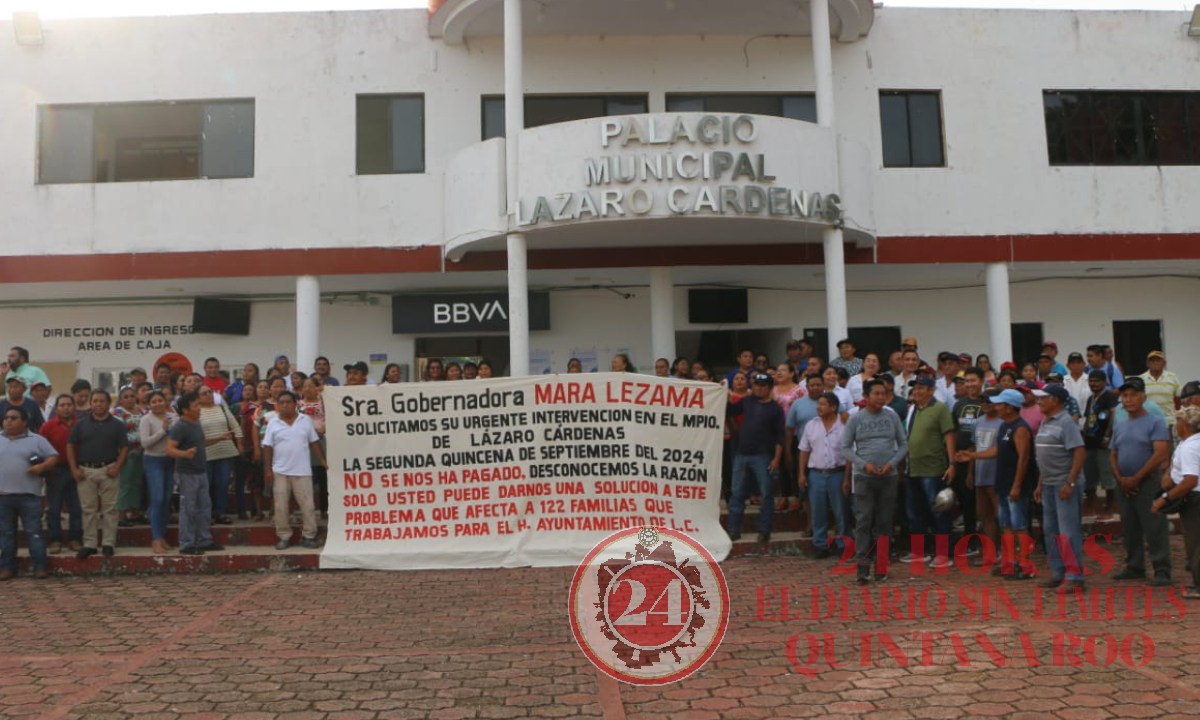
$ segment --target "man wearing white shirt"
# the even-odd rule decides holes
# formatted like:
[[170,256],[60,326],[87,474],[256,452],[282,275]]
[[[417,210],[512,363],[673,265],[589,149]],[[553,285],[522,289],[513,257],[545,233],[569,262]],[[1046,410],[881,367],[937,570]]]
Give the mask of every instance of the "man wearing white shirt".
[[[1068,372],[1063,377],[1063,384],[1070,394],[1076,401],[1081,410],[1086,407],[1087,401],[1093,395],[1088,380],[1088,368],[1083,355],[1077,352],[1073,352],[1068,355],[1067,366]],[[1081,416],[1080,420],[1081,426],[1083,421]]]
[[320,447],[319,437],[309,417],[298,413],[296,397],[291,391],[279,393],[276,403],[277,416],[269,422],[262,440],[262,458],[265,483],[271,483],[273,488],[275,525],[277,537],[276,549],[283,550],[290,545],[292,530],[289,519],[290,498],[294,495],[301,512],[303,521],[301,545],[306,548],[316,548],[318,532],[313,491],[311,453],[326,469],[328,465]]

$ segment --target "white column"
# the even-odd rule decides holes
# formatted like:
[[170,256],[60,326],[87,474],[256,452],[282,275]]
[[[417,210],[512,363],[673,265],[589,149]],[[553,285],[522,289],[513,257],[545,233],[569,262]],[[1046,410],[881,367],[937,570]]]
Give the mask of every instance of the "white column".
[[[523,38],[521,0],[504,0],[504,62],[505,84],[506,162],[506,205],[510,228],[515,226],[518,218],[519,180],[518,172],[519,136],[524,127],[523,91]],[[527,246],[524,234],[509,232],[507,239],[507,276],[509,304],[510,373],[514,376],[529,375],[529,322],[528,299]]]
[[295,299],[296,313],[296,366],[307,373],[311,371],[319,353],[320,307],[320,289],[318,277],[312,276],[297,276],[296,281]]
[[676,355],[674,322],[675,318],[674,290],[671,267],[654,267],[649,269],[650,275],[651,333],[652,361],[660,357],[666,358],[669,363],[673,361]]
[[994,367],[999,367],[1000,363],[1013,359],[1011,335],[1011,319],[1008,265],[1002,262],[988,263],[985,270],[988,321],[990,338],[990,356]]
[[[840,228],[827,228],[823,233],[825,280],[828,338],[827,358],[832,358],[837,356],[836,343],[848,335],[848,316],[846,290],[843,233]],[[834,81],[832,60],[831,31],[828,0],[810,0],[810,18],[814,77],[818,124],[823,127],[833,127],[835,114],[833,89]]]
[[825,285],[828,337],[827,359],[837,357],[837,342],[848,336],[848,317],[843,239],[842,230],[835,228],[828,228],[823,231]]

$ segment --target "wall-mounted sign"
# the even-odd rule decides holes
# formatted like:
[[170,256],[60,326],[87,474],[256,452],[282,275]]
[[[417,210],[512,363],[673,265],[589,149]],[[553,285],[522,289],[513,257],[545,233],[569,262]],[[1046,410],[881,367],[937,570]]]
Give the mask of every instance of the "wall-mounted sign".
[[[613,117],[524,131],[522,149],[521,197],[518,225],[531,228],[565,222],[629,217],[710,216],[749,216],[823,224],[839,224],[843,216],[842,200],[836,192],[838,161],[833,133],[809,123],[759,116],[685,113]],[[578,132],[589,128],[599,153],[593,154],[580,147]],[[577,167],[575,180],[558,176],[563,165]]]
[[[394,334],[427,334],[485,332],[507,332],[509,325],[508,293],[440,293],[393,295],[392,300],[392,326]],[[530,292],[529,297],[529,327],[530,331],[550,329],[550,315],[549,292]]]

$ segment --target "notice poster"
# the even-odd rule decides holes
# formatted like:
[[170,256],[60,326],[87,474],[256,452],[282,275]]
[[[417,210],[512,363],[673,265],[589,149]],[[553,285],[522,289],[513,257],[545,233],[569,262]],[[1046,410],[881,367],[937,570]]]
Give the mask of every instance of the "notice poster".
[[599,373],[449,382],[325,388],[330,496],[328,538],[321,556],[321,568],[414,569],[576,565],[598,541],[620,529],[648,526],[672,528],[696,537],[718,560],[727,556],[732,544],[719,523],[721,456],[726,389],[718,385],[622,373]]

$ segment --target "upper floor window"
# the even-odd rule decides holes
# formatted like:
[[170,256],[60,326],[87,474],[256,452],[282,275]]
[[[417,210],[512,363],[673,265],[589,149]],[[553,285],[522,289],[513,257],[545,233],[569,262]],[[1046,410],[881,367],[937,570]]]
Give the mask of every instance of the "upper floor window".
[[1049,159],[1050,165],[1167,165],[1200,164],[1200,92],[1112,91],[1055,91],[1044,91],[1043,97]]
[[696,112],[754,114],[778,117],[815,123],[817,119],[815,96],[811,93],[709,93],[705,94],[666,94],[666,108],[668,112]]
[[880,91],[880,113],[882,133],[883,165],[888,168],[907,167],[941,167],[945,166],[940,95],[938,91],[889,91]]
[[109,182],[212,178],[248,178],[254,175],[254,130],[255,106],[252,98],[214,101],[181,101],[79,105],[43,105],[38,107],[38,182],[43,184]]
[[358,95],[357,100],[356,127],[356,147],[357,173],[361,175],[374,174],[424,173],[425,168],[424,135],[424,96],[420,94],[397,95]]
[[[524,99],[525,127],[530,128],[555,123],[615,115],[645,114],[648,110],[647,95],[627,94],[597,95],[526,95]],[[504,95],[489,95],[482,98],[482,136],[483,140],[506,135]]]

